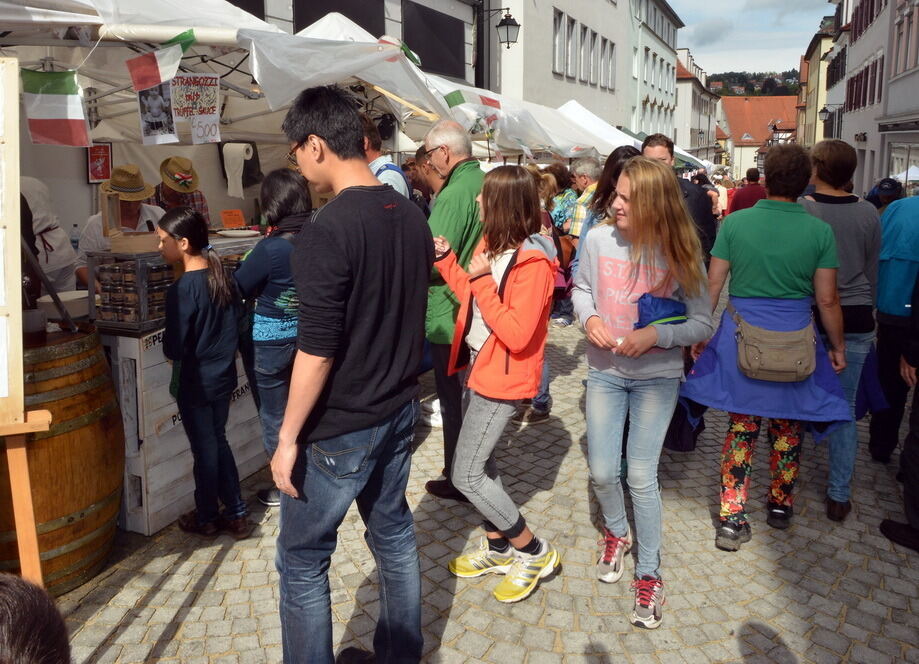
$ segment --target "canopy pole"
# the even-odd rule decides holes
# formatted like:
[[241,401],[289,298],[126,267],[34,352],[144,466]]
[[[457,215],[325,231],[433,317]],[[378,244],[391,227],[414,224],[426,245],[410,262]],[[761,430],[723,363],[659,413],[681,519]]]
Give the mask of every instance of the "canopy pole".
[[391,92],[375,84],[371,84],[371,88],[377,92],[402,105],[410,109],[417,115],[423,117],[431,122],[435,122],[440,119],[439,115],[425,111],[413,104],[405,100]]

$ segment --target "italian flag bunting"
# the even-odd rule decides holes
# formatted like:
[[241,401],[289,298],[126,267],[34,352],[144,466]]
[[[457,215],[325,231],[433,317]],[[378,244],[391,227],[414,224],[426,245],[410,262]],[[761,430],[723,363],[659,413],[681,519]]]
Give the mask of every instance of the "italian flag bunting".
[[21,78],[23,89],[23,100],[32,143],[82,147],[90,145],[88,125],[83,105],[82,91],[78,83],[76,71],[43,72],[21,69]]
[[496,99],[475,93],[461,90],[456,90],[444,96],[444,98],[450,108],[466,103],[484,106],[489,106],[498,109],[502,108],[500,102]]
[[182,56],[195,40],[193,30],[188,30],[163,43],[163,48],[126,61],[135,92],[154,87],[172,79],[178,71]]

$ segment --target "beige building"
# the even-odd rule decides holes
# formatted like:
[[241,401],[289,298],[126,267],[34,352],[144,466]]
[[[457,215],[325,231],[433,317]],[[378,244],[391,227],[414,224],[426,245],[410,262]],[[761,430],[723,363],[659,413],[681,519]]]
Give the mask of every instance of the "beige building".
[[826,106],[827,98],[827,62],[825,56],[832,50],[835,22],[833,16],[823,17],[820,28],[812,38],[801,60],[800,71],[800,86],[796,108],[797,112],[797,142],[806,146],[811,146],[827,137],[824,133],[824,124],[818,117],[818,112]]

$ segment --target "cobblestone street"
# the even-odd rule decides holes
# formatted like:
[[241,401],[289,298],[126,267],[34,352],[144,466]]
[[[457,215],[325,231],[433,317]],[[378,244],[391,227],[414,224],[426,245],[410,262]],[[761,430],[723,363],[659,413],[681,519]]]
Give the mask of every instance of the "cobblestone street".
[[[519,431],[509,429],[498,458],[505,484],[536,532],[557,544],[563,564],[526,602],[502,605],[490,595],[499,578],[456,579],[447,572],[447,561],[461,551],[476,546],[483,531],[471,506],[438,500],[423,492],[424,481],[437,477],[442,465],[441,429],[419,428],[408,498],[414,512],[421,558],[425,661],[436,662],[685,662],[736,661],[761,662],[919,662],[919,555],[894,545],[878,533],[878,522],[887,517],[903,520],[900,485],[895,481],[897,458],[887,467],[871,461],[864,444],[860,450],[853,490],[854,511],[842,525],[825,517],[826,449],[805,441],[792,528],[781,532],[765,525],[765,494],[769,460],[762,441],[755,455],[750,507],[754,539],[735,554],[719,551],[713,546],[719,481],[718,463],[725,424],[724,413],[708,412],[706,430],[693,453],[663,452],[659,471],[664,503],[663,575],[667,592],[663,626],[652,632],[630,626],[632,553],[626,563],[626,577],[610,586],[593,578],[599,532],[597,506],[588,486],[583,379],[586,375],[583,332],[575,326],[551,329],[549,350],[554,403],[551,420]],[[266,470],[244,483],[253,518],[260,523],[252,538],[238,543],[227,536],[208,541],[185,535],[174,524],[151,539],[120,532],[115,559],[96,579],[61,598],[76,662],[279,662],[281,658],[277,575],[274,569],[277,511],[261,507],[253,493],[267,484]],[[331,569],[332,604],[336,651],[351,644],[370,650],[378,607],[376,575],[356,509],[351,510],[343,525]]]

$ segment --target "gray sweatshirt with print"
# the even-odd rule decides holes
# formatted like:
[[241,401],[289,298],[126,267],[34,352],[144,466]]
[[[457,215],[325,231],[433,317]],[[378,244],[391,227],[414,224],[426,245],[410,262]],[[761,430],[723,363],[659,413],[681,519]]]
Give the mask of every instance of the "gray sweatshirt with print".
[[[658,258],[656,266],[637,266],[632,260],[629,243],[614,226],[603,224],[593,228],[586,236],[572,295],[575,312],[584,327],[589,318],[599,315],[614,339],[623,337],[631,331],[638,319],[637,299],[659,282],[665,271],[663,260]],[[653,293],[681,301],[686,305],[687,322],[655,325],[658,335],[658,344],[638,358],[629,358],[587,343],[588,367],[629,379],[678,378],[683,377],[683,357],[681,348],[709,338],[714,330],[708,293],[703,283],[698,295],[689,298],[678,287],[670,293]]]

